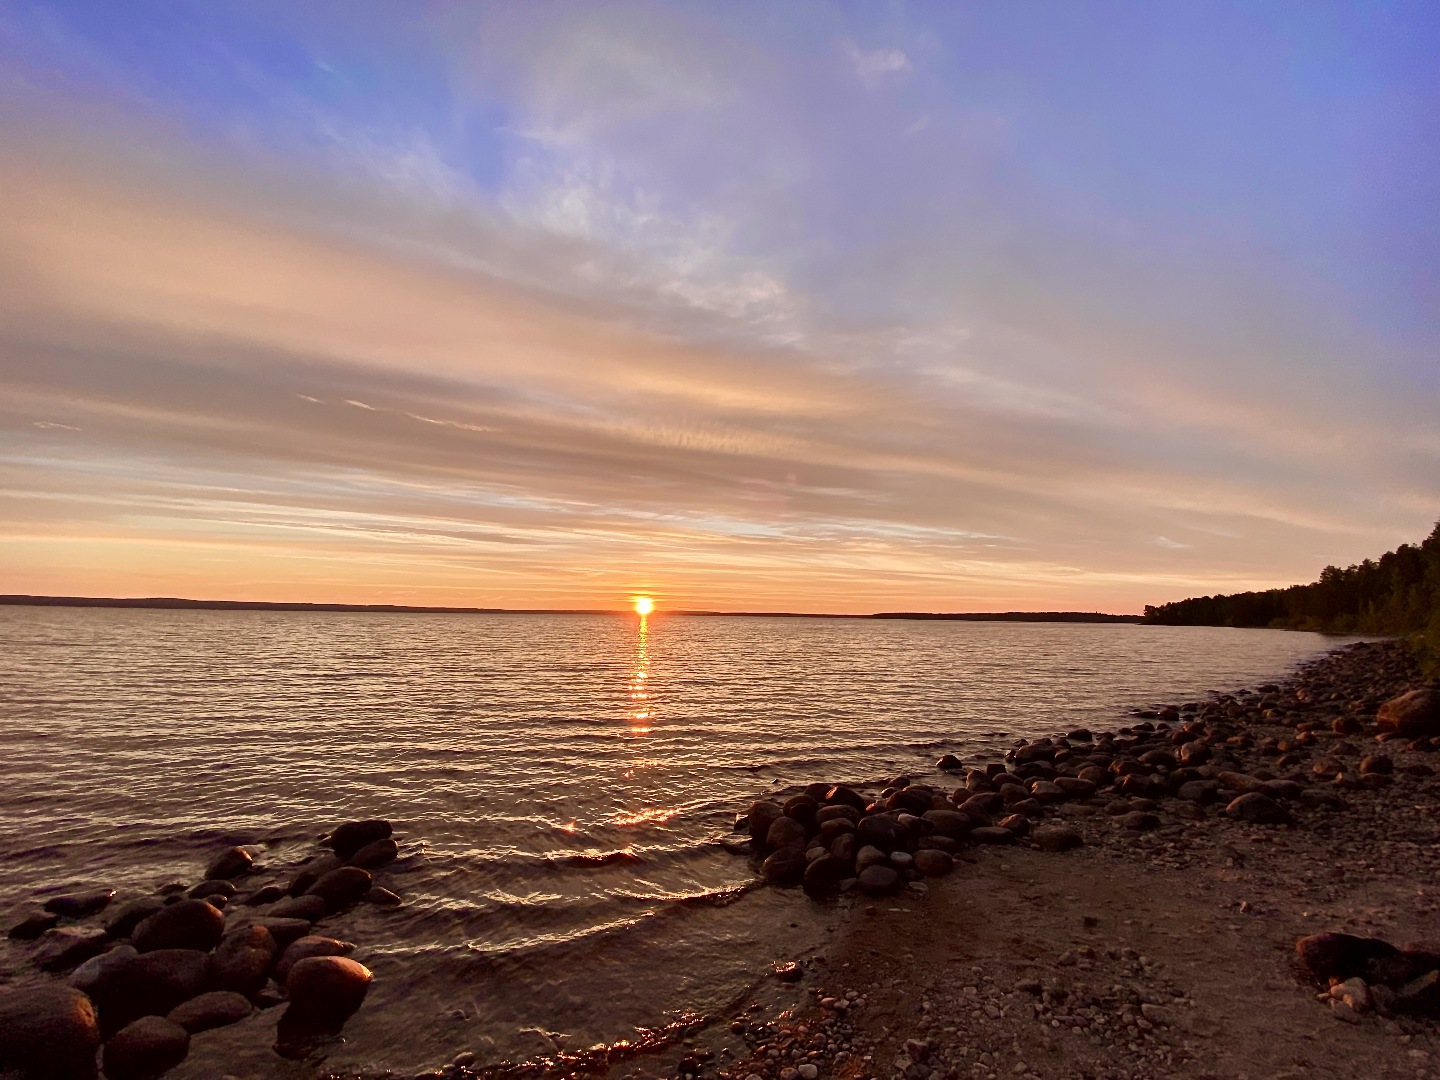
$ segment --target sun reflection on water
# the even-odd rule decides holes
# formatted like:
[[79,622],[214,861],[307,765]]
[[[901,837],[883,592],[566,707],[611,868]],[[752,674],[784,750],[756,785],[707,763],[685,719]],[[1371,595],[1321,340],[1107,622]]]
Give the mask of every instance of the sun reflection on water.
[[633,665],[628,687],[630,704],[629,713],[629,724],[632,735],[647,736],[651,732],[653,715],[649,685],[650,660],[648,640],[649,636],[648,615],[640,614]]

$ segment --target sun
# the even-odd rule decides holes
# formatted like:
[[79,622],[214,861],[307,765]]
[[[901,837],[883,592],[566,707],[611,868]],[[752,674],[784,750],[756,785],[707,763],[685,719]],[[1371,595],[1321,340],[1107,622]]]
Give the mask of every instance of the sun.
[[635,597],[634,603],[634,607],[637,614],[645,616],[651,613],[654,609],[654,603],[653,599],[647,596]]

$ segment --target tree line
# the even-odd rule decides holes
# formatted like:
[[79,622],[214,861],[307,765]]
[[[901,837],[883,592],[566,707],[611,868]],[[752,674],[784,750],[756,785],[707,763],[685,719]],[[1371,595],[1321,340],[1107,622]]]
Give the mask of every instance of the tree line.
[[1343,568],[1328,565],[1314,583],[1254,592],[1199,597],[1145,608],[1145,622],[1166,625],[1210,625],[1291,629],[1339,633],[1363,633],[1408,636],[1415,640],[1431,676],[1440,676],[1440,521],[1420,545],[1406,544],[1379,557]]

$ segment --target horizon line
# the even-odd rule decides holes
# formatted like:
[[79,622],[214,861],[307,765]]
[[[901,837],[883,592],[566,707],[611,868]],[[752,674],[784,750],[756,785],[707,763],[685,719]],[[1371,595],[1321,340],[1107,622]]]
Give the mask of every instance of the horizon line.
[[[204,600],[174,597],[97,597],[26,594],[0,594],[0,606],[128,608],[132,609],[191,610],[310,611],[341,613],[407,614],[582,615],[634,615],[633,610],[622,608],[518,608],[401,604],[364,604],[331,602]],[[833,613],[777,611],[734,611],[679,608],[652,612],[668,616],[926,620],[1142,623],[1144,615],[1067,611],[943,612],[900,611],[863,613]]]

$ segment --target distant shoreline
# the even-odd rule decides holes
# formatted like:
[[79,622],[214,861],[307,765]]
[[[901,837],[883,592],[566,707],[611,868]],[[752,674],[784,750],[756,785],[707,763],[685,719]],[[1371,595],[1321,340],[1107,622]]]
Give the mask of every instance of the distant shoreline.
[[[443,606],[207,600],[166,597],[126,598],[0,594],[0,606],[73,607],[179,610],[274,611],[403,614],[584,615],[630,615],[625,609],[521,609]],[[866,614],[837,614],[772,611],[717,611],[677,609],[663,612],[668,616],[801,618],[836,619],[878,619],[932,621],[987,621],[1065,623],[1143,623],[1143,615],[1118,615],[1094,612],[990,612],[968,613],[885,612]]]

